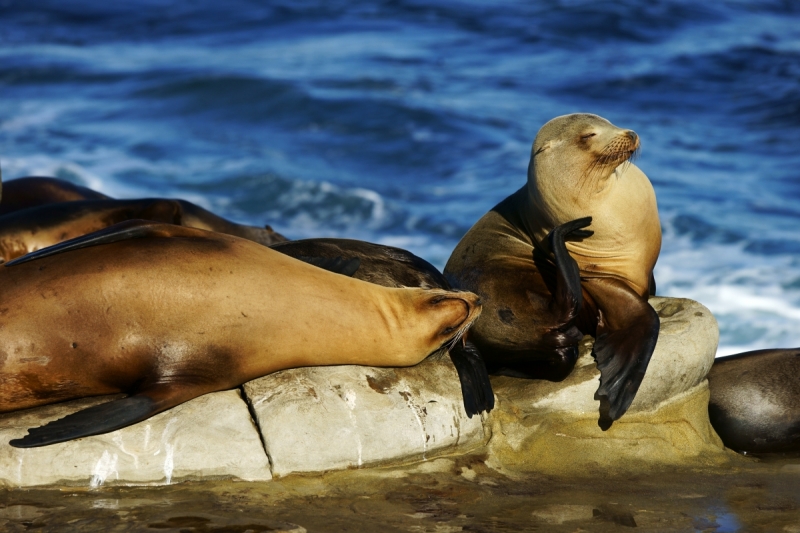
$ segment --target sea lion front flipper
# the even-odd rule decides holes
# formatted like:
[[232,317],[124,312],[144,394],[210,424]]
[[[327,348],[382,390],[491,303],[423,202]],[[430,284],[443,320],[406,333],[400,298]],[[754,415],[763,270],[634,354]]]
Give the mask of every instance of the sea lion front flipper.
[[296,256],[296,259],[318,267],[331,272],[341,274],[350,277],[354,275],[359,268],[361,263],[360,258],[357,257],[348,259],[340,256],[335,257],[305,256]]
[[448,351],[459,376],[465,410],[469,418],[484,411],[489,412],[494,408],[494,394],[485,363],[476,346],[471,341],[459,342]]
[[67,441],[79,438],[108,433],[134,424],[210,391],[206,389],[201,390],[195,387],[177,387],[173,384],[156,384],[127,397],[114,400],[81,410],[39,427],[29,429],[27,435],[20,439],[11,440],[9,444],[15,447],[24,448],[38,447]]
[[4,264],[6,267],[15,265],[73,250],[131,239],[149,237],[169,237],[179,235],[185,228],[168,224],[136,219],[115,224],[106,228],[32,252]]
[[644,376],[658,338],[660,323],[658,315],[645,299],[637,294],[623,282],[612,278],[591,278],[584,281],[584,287],[594,300],[601,312],[593,352],[601,378],[597,394],[608,398],[610,405],[608,415],[611,420],[617,420],[627,411],[635,396]]

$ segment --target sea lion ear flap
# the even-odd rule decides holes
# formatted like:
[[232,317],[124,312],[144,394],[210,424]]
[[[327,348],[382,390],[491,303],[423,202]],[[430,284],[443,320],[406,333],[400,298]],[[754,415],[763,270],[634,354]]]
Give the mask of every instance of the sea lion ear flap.
[[535,144],[532,148],[532,158],[533,158],[551,148],[552,141],[547,141],[537,148]]

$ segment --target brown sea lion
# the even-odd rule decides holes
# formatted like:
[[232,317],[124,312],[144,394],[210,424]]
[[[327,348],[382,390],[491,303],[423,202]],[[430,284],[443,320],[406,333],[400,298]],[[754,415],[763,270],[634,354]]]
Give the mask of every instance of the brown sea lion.
[[120,200],[112,199],[81,200],[48,204],[12,212],[0,218],[0,259],[7,261],[39,249],[104,228],[126,220],[139,219],[168,223],[234,235],[266,245],[288,240],[268,226],[264,228],[237,224],[216,215],[188,201],[150,198],[146,199]]
[[479,293],[486,309],[471,332],[471,337],[485,358],[490,371],[559,381],[569,375],[577,359],[577,344],[585,333],[596,337],[593,352],[602,376],[597,395],[608,400],[607,410],[601,401],[601,420],[615,420],[622,416],[634,399],[655,346],[659,329],[659,317],[646,301],[655,288],[652,272],[660,250],[661,234],[654,190],[646,176],[628,160],[639,146],[639,138],[633,131],[620,129],[597,115],[575,114],[555,118],[542,127],[534,141],[526,185],[500,203],[476,223],[458,244],[443,271],[453,287]]
[[[356,240],[327,238],[314,238],[281,243],[271,246],[275,250],[312,264],[322,261],[350,261],[349,267],[339,271],[355,278],[387,287],[415,287],[451,290],[449,283],[435,267],[423,259],[403,249]],[[449,354],[459,376],[465,410],[469,417],[485,411],[491,411],[494,406],[494,395],[484,361],[474,344],[465,339],[467,335],[449,349]]]
[[61,179],[46,177],[22,177],[2,183],[2,195],[0,199],[0,216],[19,210],[42,205],[79,200],[95,200],[110,199],[106,195],[88,188]]
[[4,355],[0,369],[0,413],[86,396],[128,392],[128,397],[91,407],[30,431],[26,437],[10,442],[15,447],[34,447],[112,431],[133,424],[202,394],[231,388],[278,370],[302,366],[352,364],[379,366],[409,366],[457,340],[480,313],[479,299],[472,293],[416,288],[387,288],[328,272],[244,239],[196,229],[141,221],[131,221],[34,253],[10,263],[0,271],[0,347]]
[[770,349],[742,353],[716,359],[708,376],[710,392],[709,417],[712,425],[726,446],[739,452],[754,454],[800,454],[800,349]]

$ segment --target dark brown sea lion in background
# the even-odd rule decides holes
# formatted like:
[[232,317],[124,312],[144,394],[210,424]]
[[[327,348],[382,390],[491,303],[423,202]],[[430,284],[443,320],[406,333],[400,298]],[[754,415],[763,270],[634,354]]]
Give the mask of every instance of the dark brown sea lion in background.
[[2,195],[0,199],[0,216],[19,210],[42,205],[81,200],[95,200],[110,199],[106,195],[88,188],[61,179],[46,177],[23,177],[2,183]]
[[710,392],[709,417],[712,425],[726,446],[736,451],[755,454],[800,454],[800,349],[770,349],[742,353],[716,359],[708,376]]
[[0,217],[0,259],[7,261],[45,247],[102,229],[126,220],[139,219],[168,223],[223,233],[240,237],[266,245],[288,240],[268,226],[263,228],[233,223],[206,210],[188,201],[151,198],[146,199],[121,200],[109,199],[80,200],[48,204],[16,211]]
[[[317,238],[285,242],[273,245],[272,249],[301,260],[315,264],[321,260],[334,261],[350,261],[351,268],[341,272],[362,280],[387,287],[414,287],[450,290],[450,286],[442,274],[432,265],[423,259],[403,249],[350,239]],[[465,411],[469,417],[492,409],[494,405],[494,396],[485,364],[476,347],[469,340],[463,339],[451,347],[449,353],[460,380]]]
[[619,128],[597,115],[579,114],[557,117],[543,126],[534,141],[526,185],[496,206],[469,230],[452,254],[443,272],[452,286],[480,294],[485,310],[469,335],[483,355],[490,371],[557,381],[565,378],[572,370],[578,357],[577,344],[585,333],[596,337],[593,352],[602,377],[597,397],[608,399],[608,413],[601,402],[601,420],[617,420],[630,407],[644,375],[658,337],[659,317],[646,300],[654,290],[652,272],[660,250],[661,232],[654,190],[648,178],[628,160],[640,144],[635,132]]
[[419,288],[388,288],[328,272],[247,240],[191,228],[140,221],[130,221],[23,257],[0,269],[0,347],[5,355],[0,364],[0,413],[86,396],[127,393],[129,397],[94,406],[30,431],[26,437],[10,442],[16,447],[34,447],[112,431],[137,422],[202,394],[231,388],[278,370],[302,366],[352,364],[378,366],[411,366],[459,339],[482,310],[477,296],[471,293]]

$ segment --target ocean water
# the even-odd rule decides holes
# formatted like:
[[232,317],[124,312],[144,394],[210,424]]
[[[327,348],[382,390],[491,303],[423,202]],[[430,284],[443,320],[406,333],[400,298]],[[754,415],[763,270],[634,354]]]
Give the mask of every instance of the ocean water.
[[0,0],[0,159],[4,180],[31,174],[58,176],[118,197],[181,196],[240,222],[271,225],[289,237],[346,236],[405,247],[442,268],[457,241],[481,215],[524,183],[531,142],[540,126],[555,115],[591,111],[640,134],[643,149],[637,162],[655,185],[664,232],[662,252],[655,272],[660,294],[693,298],[710,307],[721,325],[720,355],[749,349],[800,346],[800,4],[792,0],[699,2],[686,0],[615,1],[555,0],[529,2],[410,0],[359,3],[331,0],[256,1],[150,0],[135,2]]

